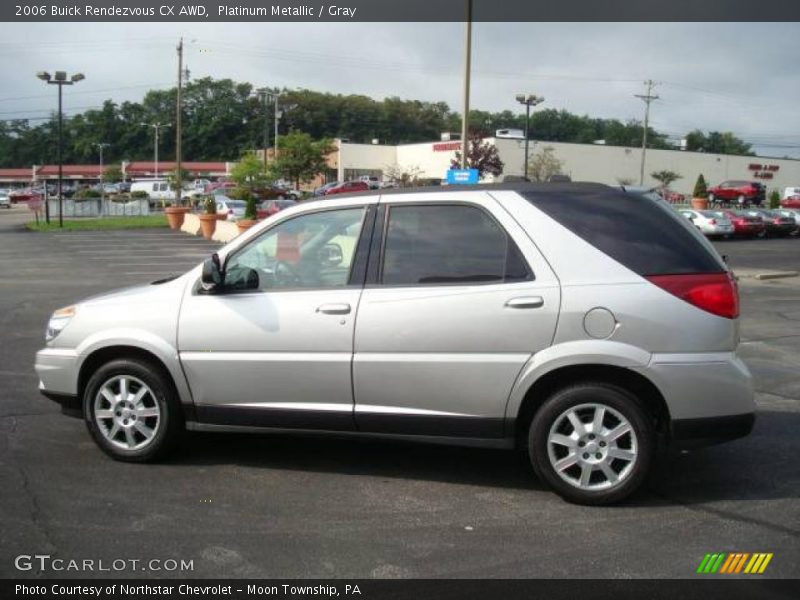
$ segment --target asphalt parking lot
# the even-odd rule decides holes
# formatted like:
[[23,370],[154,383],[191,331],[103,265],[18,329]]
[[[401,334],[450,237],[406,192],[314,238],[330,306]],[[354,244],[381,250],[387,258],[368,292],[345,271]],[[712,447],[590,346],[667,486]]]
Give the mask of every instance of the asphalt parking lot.
[[[81,421],[61,416],[56,405],[38,394],[33,353],[43,345],[43,328],[51,310],[92,294],[152,280],[189,269],[217,245],[166,230],[34,234],[21,229],[27,214],[18,209],[0,212],[0,430],[0,577],[42,577],[42,573],[15,571],[12,560],[19,554],[49,554],[64,558],[169,558],[194,560],[194,572],[168,573],[173,577],[599,577],[691,577],[706,552],[774,552],[765,576],[800,578],[800,278],[769,281],[742,280],[742,355],[756,376],[758,418],[753,435],[725,445],[666,458],[634,501],[620,507],[590,508],[567,504],[543,487],[513,452],[379,442],[270,436],[192,434],[175,457],[158,466],[115,463],[94,447]],[[717,244],[734,269],[800,269],[800,239],[728,241]],[[159,575],[151,572],[123,572],[124,577]],[[50,572],[43,576],[82,576],[87,574]]]

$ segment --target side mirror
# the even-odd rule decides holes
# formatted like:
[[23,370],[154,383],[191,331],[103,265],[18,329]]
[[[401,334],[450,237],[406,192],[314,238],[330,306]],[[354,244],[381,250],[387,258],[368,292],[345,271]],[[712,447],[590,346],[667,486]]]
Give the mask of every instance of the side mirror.
[[343,259],[343,252],[341,246],[335,243],[329,243],[322,247],[319,252],[320,261],[326,266],[331,267],[340,265]]
[[203,264],[201,278],[201,284],[204,291],[209,292],[215,291],[222,287],[224,279],[224,275],[222,271],[218,254],[214,253],[211,257],[205,260]]

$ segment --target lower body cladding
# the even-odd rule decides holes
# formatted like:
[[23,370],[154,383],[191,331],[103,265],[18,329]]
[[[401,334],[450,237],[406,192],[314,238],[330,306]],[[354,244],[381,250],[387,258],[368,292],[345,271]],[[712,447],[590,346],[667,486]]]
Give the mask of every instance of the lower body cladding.
[[[466,413],[432,410],[425,408],[355,404],[343,392],[337,402],[328,403],[316,402],[310,397],[305,402],[252,402],[237,404],[193,403],[191,398],[181,398],[186,409],[187,428],[193,430],[264,431],[272,430],[322,432],[414,439],[422,441],[509,448],[515,444],[515,415]],[[669,438],[674,444],[684,447],[710,444],[747,435],[753,427],[755,409],[751,374],[742,361],[732,352],[720,353],[674,354],[654,354],[648,364],[631,368],[652,382],[665,399],[671,422]],[[36,370],[39,376],[41,393],[61,404],[64,412],[72,416],[81,416],[81,401],[77,392],[78,355],[72,350],[47,349],[37,353]],[[426,400],[419,395],[418,400],[422,405]]]

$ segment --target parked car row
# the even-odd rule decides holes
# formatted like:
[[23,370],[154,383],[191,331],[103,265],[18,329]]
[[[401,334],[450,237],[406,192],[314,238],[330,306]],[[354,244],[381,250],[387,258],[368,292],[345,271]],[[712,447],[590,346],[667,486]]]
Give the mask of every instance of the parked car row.
[[721,209],[705,210],[683,209],[678,210],[684,217],[688,219],[705,235],[711,237],[724,237],[741,236],[748,237],[783,236],[796,235],[800,229],[800,210],[784,209],[772,210],[752,208],[743,210]]

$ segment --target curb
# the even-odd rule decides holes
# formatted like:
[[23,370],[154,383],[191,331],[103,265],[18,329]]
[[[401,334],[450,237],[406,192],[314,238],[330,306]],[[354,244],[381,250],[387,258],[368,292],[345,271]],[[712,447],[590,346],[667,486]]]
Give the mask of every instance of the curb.
[[754,278],[758,280],[770,280],[775,279],[796,277],[800,274],[796,271],[780,271],[778,272],[770,272],[758,273],[754,275]]

